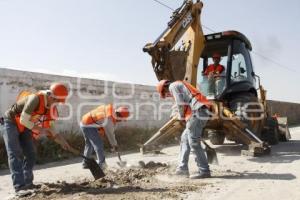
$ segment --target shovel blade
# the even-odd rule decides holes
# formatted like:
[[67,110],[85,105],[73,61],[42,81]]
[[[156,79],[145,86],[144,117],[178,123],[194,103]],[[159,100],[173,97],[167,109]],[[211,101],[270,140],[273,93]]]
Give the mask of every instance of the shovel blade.
[[127,163],[128,162],[122,161],[123,162],[119,161],[121,162],[117,162],[118,166],[122,168],[126,167]]
[[218,161],[217,154],[215,150],[211,148],[206,147],[206,152],[209,165],[210,164],[218,165],[219,164]]
[[95,179],[96,180],[97,180],[104,177],[105,175],[103,171],[94,159],[91,159],[85,158],[85,163],[86,161],[87,166],[91,172],[93,176]]

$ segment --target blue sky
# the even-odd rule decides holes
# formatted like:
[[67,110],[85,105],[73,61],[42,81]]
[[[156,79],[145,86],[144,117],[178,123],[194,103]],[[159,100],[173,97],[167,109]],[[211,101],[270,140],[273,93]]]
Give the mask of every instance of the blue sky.
[[[0,67],[87,77],[154,85],[157,81],[151,67],[150,57],[142,52],[142,47],[148,42],[152,42],[165,28],[171,14],[169,10],[151,0],[124,0],[118,1],[94,0],[0,0]],[[260,75],[271,99],[300,102],[300,69],[298,65],[300,33],[300,0],[253,0],[249,1],[233,0],[222,1],[218,0],[205,0],[202,16],[202,23],[216,31],[235,29],[247,35],[252,42],[254,50],[284,65],[279,66],[253,54],[256,73]],[[182,0],[160,0],[174,8],[181,4]],[[206,33],[210,32],[204,29]]]

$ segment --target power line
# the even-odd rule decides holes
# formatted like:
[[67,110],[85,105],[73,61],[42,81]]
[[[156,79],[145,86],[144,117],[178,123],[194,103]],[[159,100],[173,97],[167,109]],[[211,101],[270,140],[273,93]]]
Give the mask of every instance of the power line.
[[[281,68],[292,72],[298,72],[296,73],[300,72],[292,68],[286,66],[266,56],[265,56],[260,53],[253,51],[252,51],[255,55],[260,57],[276,65]],[[158,0],[152,0],[155,2],[173,11],[174,11],[176,10],[166,4]],[[209,31],[213,33],[214,33],[218,32],[214,30],[207,26],[203,24],[202,23],[202,27]]]
[[[155,2],[159,4],[172,11],[175,11],[175,9],[162,2],[158,0],[152,0]],[[213,33],[217,32],[207,26],[203,24],[202,23],[202,27]]]
[[203,24],[202,23],[202,27],[213,33],[216,33],[218,31],[215,31],[207,26]]
[[166,4],[158,0],[152,0],[159,4],[165,7],[166,8],[170,9],[170,10],[174,11],[176,10]]
[[283,69],[287,70],[291,72],[294,72],[299,73],[299,71],[297,71],[297,70],[286,66],[281,64],[281,63],[278,62],[266,56],[262,55],[262,54],[255,51],[252,51],[252,53],[256,55],[257,56],[258,56],[270,62],[271,63],[272,63]]

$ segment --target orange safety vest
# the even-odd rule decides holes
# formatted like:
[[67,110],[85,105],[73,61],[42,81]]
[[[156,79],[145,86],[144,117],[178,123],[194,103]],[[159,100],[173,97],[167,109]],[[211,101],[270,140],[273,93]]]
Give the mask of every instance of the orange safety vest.
[[[198,102],[202,103],[207,109],[210,109],[211,107],[211,102],[203,95],[202,95],[200,91],[193,86],[187,82],[183,81],[178,81],[182,83],[183,83],[188,90],[189,90],[193,97],[194,98],[196,98]],[[192,110],[190,106],[191,105],[185,105],[184,112],[186,122],[192,115]]]
[[204,75],[206,75],[206,76],[210,74],[208,73],[215,72],[219,72],[221,74],[225,69],[225,67],[221,65],[214,66],[216,65],[213,64],[211,65],[209,65],[205,70]]
[[[47,109],[45,103],[45,96],[43,93],[39,92],[34,95],[37,95],[39,99],[39,105],[37,109],[31,114],[31,121],[37,125],[43,128],[50,128],[51,126],[51,121],[53,121],[57,119],[58,117],[58,112],[56,106],[52,106],[51,109]],[[23,133],[25,129],[25,126],[21,124],[20,119],[20,115],[22,114],[19,114],[15,116],[15,120],[19,133]],[[27,96],[32,94],[29,92],[24,92],[20,94],[17,99],[18,100]],[[33,135],[35,138],[38,137],[39,133],[33,132]]]
[[[112,104],[107,104],[109,105],[102,105],[84,115],[82,118],[82,121],[81,121],[83,125],[88,125],[97,124],[97,121],[100,121],[109,118],[111,118],[113,123],[116,124],[116,119],[113,106]],[[105,135],[105,131],[103,127],[99,127],[98,129],[100,133],[101,137]]]

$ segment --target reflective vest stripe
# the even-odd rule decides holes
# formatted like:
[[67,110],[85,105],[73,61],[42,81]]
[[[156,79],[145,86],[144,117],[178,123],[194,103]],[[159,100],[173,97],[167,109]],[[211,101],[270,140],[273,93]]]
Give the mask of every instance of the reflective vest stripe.
[[[196,98],[198,102],[199,102],[205,106],[205,107],[209,109],[211,108],[211,104],[204,95],[203,96],[199,90],[198,90],[193,86],[187,82],[183,81],[178,81],[184,84],[185,86],[189,91],[192,95],[192,98]],[[192,113],[192,111],[190,105],[185,105],[184,110],[185,119],[186,121],[191,117]],[[190,101],[189,103],[191,103]],[[192,99],[191,100],[192,102]]]

